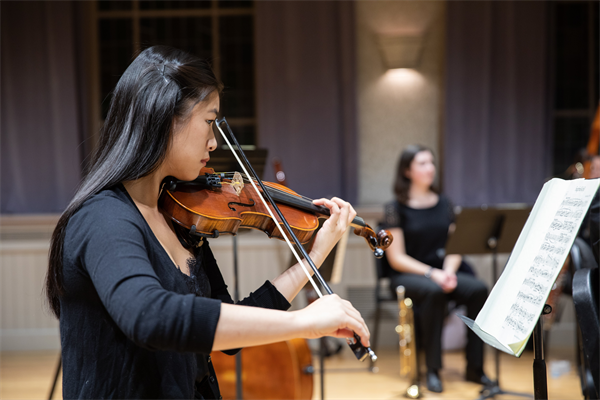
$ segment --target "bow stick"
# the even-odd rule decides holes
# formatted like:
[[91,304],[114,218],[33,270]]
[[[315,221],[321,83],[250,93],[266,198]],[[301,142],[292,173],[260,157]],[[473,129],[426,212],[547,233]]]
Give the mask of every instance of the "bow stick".
[[[290,242],[288,236],[291,237],[304,258],[308,263],[313,271],[319,282],[328,294],[333,294],[331,288],[323,278],[312,260],[293,232],[287,221],[272,198],[262,181],[251,165],[234,135],[225,118],[215,120],[217,128],[253,187],[259,196],[292,252],[304,271],[320,298],[323,295],[310,275],[302,260]],[[363,346],[358,335],[353,331],[353,338],[346,338],[348,344],[357,358],[362,361],[369,357],[374,361],[378,358],[371,348]],[[277,221],[270,208],[266,205],[265,197],[279,216],[288,234],[286,235],[281,226]],[[225,126],[231,139],[235,145],[237,150],[244,161],[243,164],[221,127],[221,124]],[[257,188],[255,182],[259,184],[262,190],[262,194]],[[253,180],[248,171],[249,169],[254,178]],[[249,168],[247,170],[244,164]]]

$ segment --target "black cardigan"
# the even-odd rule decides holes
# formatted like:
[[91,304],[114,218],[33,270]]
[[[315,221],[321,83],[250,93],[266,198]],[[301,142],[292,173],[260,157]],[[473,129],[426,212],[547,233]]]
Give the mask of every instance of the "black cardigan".
[[[233,303],[209,246],[206,242],[199,253],[205,274],[200,275],[209,279],[211,298],[199,297],[192,293],[184,275],[171,260],[122,185],[118,185],[92,197],[71,217],[67,226],[63,256],[64,293],[60,301],[60,326],[63,366],[63,395],[65,399],[78,398],[193,398],[197,382],[207,377],[209,371],[207,360],[211,351],[222,302]],[[239,304],[286,310],[290,305],[269,281]]]

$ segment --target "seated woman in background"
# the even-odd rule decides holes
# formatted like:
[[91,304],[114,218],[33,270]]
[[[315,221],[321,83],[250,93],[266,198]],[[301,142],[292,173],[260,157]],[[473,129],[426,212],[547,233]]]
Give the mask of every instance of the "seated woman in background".
[[[462,257],[456,254],[446,255],[444,251],[450,229],[453,228],[454,214],[449,200],[433,188],[436,171],[432,150],[419,145],[411,145],[406,148],[400,156],[395,183],[396,199],[385,206],[385,223],[395,239],[386,252],[387,260],[394,271],[391,280],[392,290],[402,284],[406,289],[406,295],[412,299],[419,308],[422,317],[419,322],[419,339],[425,348],[427,371],[427,386],[430,391],[442,393],[443,387],[438,372],[442,368],[441,347],[442,328],[448,301],[453,300],[459,304],[467,306],[467,316],[474,320],[487,299],[487,289],[484,283],[474,277],[468,266],[462,261]],[[486,385],[493,383],[483,372],[483,342],[469,329],[466,353],[467,365],[466,380]]]

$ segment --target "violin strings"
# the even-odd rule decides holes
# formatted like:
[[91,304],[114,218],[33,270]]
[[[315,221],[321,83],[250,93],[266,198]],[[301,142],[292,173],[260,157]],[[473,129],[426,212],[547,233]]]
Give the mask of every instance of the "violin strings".
[[[283,202],[285,202],[288,204],[300,207],[309,208],[313,204],[313,200],[305,196],[299,195],[294,195],[287,192],[278,188],[267,186],[267,189],[271,195],[280,196],[276,199]],[[352,223],[364,227],[366,224],[363,218],[357,216],[353,219]],[[222,174],[228,178],[233,177],[234,173],[228,172]],[[244,182],[248,183],[250,179],[243,177]],[[254,178],[253,180],[255,183],[256,181]]]
[[[298,197],[303,199],[312,203],[313,199],[310,198],[302,195],[293,195],[281,189],[268,186],[266,187],[271,191],[290,196],[298,198]],[[224,173],[225,177],[229,177],[227,178],[233,177],[233,173],[227,172],[229,173]],[[249,179],[247,177],[243,177],[244,183],[249,183]],[[257,181],[254,178],[253,181]]]
[[[294,195],[290,193],[280,189],[271,187],[269,186],[265,186],[271,195],[278,196],[278,200],[286,201],[287,203],[301,207],[309,208],[313,204],[313,200],[305,196],[299,195]],[[246,178],[244,178],[244,183],[248,183],[250,181]]]
[[228,139],[218,123],[216,126],[232,152],[238,163],[250,181],[250,182],[272,218],[289,247],[292,252],[308,278],[319,297],[324,297],[301,259],[289,240],[287,236],[274,216],[270,208],[267,204],[260,192],[256,186],[255,182],[251,179],[249,174],[231,145]]
[[[269,190],[288,195],[295,197],[299,197],[308,201],[312,202],[313,200],[305,196],[301,195],[292,195],[289,193],[281,189],[273,187],[267,186]],[[224,173],[225,176],[229,178],[229,177],[233,177],[234,173],[228,172],[229,173]],[[245,183],[249,183],[249,179],[247,177],[243,177],[243,179]],[[251,179],[256,182],[255,178]]]

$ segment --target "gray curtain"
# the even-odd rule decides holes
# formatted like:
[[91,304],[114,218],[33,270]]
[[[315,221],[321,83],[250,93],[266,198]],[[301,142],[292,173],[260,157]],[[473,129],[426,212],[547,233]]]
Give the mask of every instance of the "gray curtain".
[[545,180],[551,174],[551,140],[548,121],[547,3],[540,1],[449,1],[447,5],[447,55],[445,121],[443,155],[443,189],[457,205],[470,206],[516,202],[533,203]]
[[279,158],[286,173],[288,185],[303,195],[314,198],[335,195],[352,202],[357,198],[357,173],[356,124],[354,3],[339,1],[257,1],[256,6],[256,48],[258,116],[259,126],[259,146],[269,150],[269,157],[264,176],[266,180],[274,180],[272,165],[273,158]]
[[61,212],[69,202],[80,179],[80,137],[79,101],[77,93],[73,22],[73,2],[2,2],[1,25],[1,183],[0,213],[52,213]]
[[[265,174],[267,180],[274,180],[271,163],[274,157],[280,158],[291,186],[303,195],[312,197],[339,196],[353,202],[357,197],[357,164],[355,105],[354,5],[350,2],[310,2],[300,1],[270,2],[256,1],[257,116],[259,123],[259,146],[268,148],[270,156]],[[1,145],[1,188],[0,213],[48,213],[61,212],[70,200],[80,179],[82,159],[87,150],[84,142],[85,130],[81,121],[85,107],[81,107],[81,78],[77,76],[79,62],[76,23],[77,4],[72,2],[2,2],[1,93],[2,130]]]

